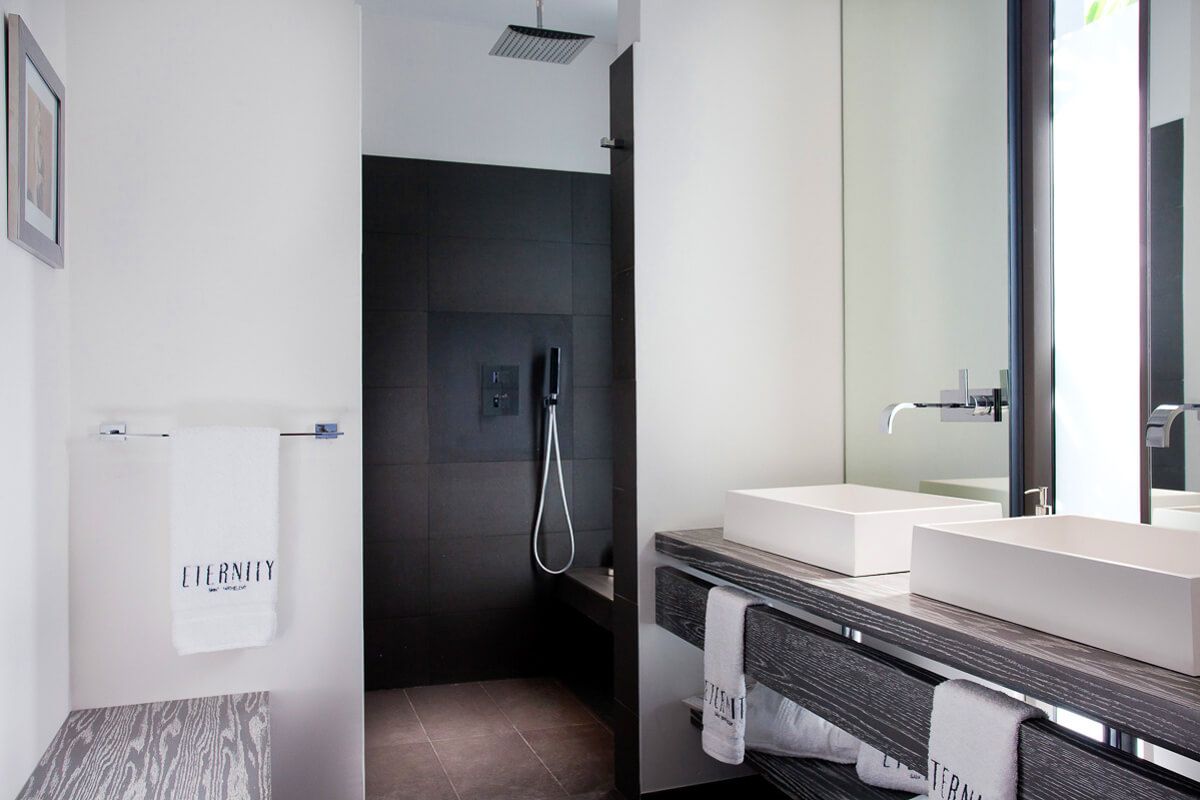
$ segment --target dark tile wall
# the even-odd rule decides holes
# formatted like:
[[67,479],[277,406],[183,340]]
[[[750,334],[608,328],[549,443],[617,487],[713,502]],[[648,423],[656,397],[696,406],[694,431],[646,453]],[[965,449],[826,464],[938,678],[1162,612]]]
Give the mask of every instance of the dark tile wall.
[[[531,557],[530,536],[540,483],[544,357],[550,345],[563,347],[565,391],[558,412],[565,481],[577,538],[577,566],[612,564],[612,310],[609,176],[364,156],[364,549],[366,686],[371,689],[538,674],[546,670],[556,616],[548,578],[538,573]],[[480,375],[483,364],[520,366],[520,409],[516,416],[483,417],[480,411]],[[547,505],[545,553],[556,566],[568,556],[566,522],[553,475]]]
[[[1150,134],[1149,226],[1150,240],[1150,320],[1149,341],[1151,378],[1150,395],[1151,407],[1166,403],[1177,404],[1189,401],[1184,394],[1183,219],[1183,178],[1184,150],[1183,119],[1152,128]],[[1151,450],[1151,483],[1156,488],[1184,490],[1186,454],[1185,426],[1177,423],[1172,434],[1172,447]]]
[[626,49],[610,67],[610,136],[626,143],[624,147],[610,151],[612,251],[610,275],[612,290],[612,431],[608,438],[612,448],[614,598],[612,635],[613,641],[615,777],[616,788],[627,799],[641,796],[640,782],[638,600],[638,545],[636,475],[636,385],[634,303],[634,165],[633,48]]

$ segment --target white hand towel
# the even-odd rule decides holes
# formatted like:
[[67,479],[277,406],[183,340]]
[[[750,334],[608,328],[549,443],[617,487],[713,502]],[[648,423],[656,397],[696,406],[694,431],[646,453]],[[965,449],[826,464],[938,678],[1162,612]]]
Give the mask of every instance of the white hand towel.
[[935,688],[929,742],[928,795],[931,800],[982,798],[989,800],[1017,800],[1019,726],[1023,721],[1043,716],[1040,710],[1003,694],[969,681],[951,679]]
[[704,751],[717,760],[730,764],[741,764],[744,758],[746,715],[746,684],[744,672],[744,623],[746,608],[761,603],[751,595],[733,587],[718,586],[710,590],[707,598],[704,655],[704,675],[705,681],[702,744]]
[[171,560],[170,575],[173,618],[172,634],[174,646],[181,655],[264,645],[273,639],[276,629],[279,509],[279,431],[275,428],[185,428],[171,432]]
[[786,757],[811,758],[842,764],[856,763],[860,745],[859,740],[761,683],[748,690],[747,699],[745,749]]
[[928,787],[926,777],[872,746],[863,744],[859,752],[856,764],[856,770],[860,780],[871,786],[899,791],[925,792]]

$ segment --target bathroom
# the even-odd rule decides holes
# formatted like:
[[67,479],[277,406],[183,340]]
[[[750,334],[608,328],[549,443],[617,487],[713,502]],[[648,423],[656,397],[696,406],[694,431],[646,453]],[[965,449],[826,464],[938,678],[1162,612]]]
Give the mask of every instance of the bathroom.
[[1190,0],[298,0],[147,4],[121,0],[7,0],[10,242],[0,250],[0,407],[10,427],[0,464],[8,559],[0,604],[0,798],[160,797],[433,800],[967,797],[1200,798],[1200,669],[1195,618],[1200,534],[1196,370],[1188,359],[1200,187],[1190,109],[1200,103],[1200,2]]

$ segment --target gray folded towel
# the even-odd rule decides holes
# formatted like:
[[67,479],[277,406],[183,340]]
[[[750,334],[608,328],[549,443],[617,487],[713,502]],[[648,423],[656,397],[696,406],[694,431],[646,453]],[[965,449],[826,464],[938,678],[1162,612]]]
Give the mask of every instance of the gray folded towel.
[[852,764],[857,760],[860,743],[856,738],[762,684],[758,684],[747,694],[747,716],[745,736],[745,749],[786,757],[813,758],[841,764]]
[[1003,694],[969,681],[949,680],[935,688],[929,745],[928,794],[931,799],[944,800],[974,797],[989,800],[1017,800],[1019,726],[1023,721],[1043,716],[1040,710]]
[[864,743],[860,749],[856,764],[856,769],[860,780],[871,786],[899,791],[924,792],[929,788],[926,777],[879,750]]
[[761,602],[748,593],[734,587],[718,586],[710,590],[707,600],[704,651],[704,676],[705,680],[702,743],[704,751],[717,760],[730,764],[741,764],[744,758],[746,718],[746,684],[744,672],[744,622],[746,609]]

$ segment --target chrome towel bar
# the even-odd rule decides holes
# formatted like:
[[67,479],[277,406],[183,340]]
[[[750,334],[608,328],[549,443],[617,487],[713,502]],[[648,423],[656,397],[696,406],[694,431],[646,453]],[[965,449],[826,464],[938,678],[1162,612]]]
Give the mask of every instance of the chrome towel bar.
[[[169,438],[170,433],[128,433],[126,423],[105,423],[100,425],[98,435],[105,438]],[[335,439],[345,434],[338,430],[338,423],[315,423],[313,432],[281,432],[280,437],[312,437],[316,439]]]

